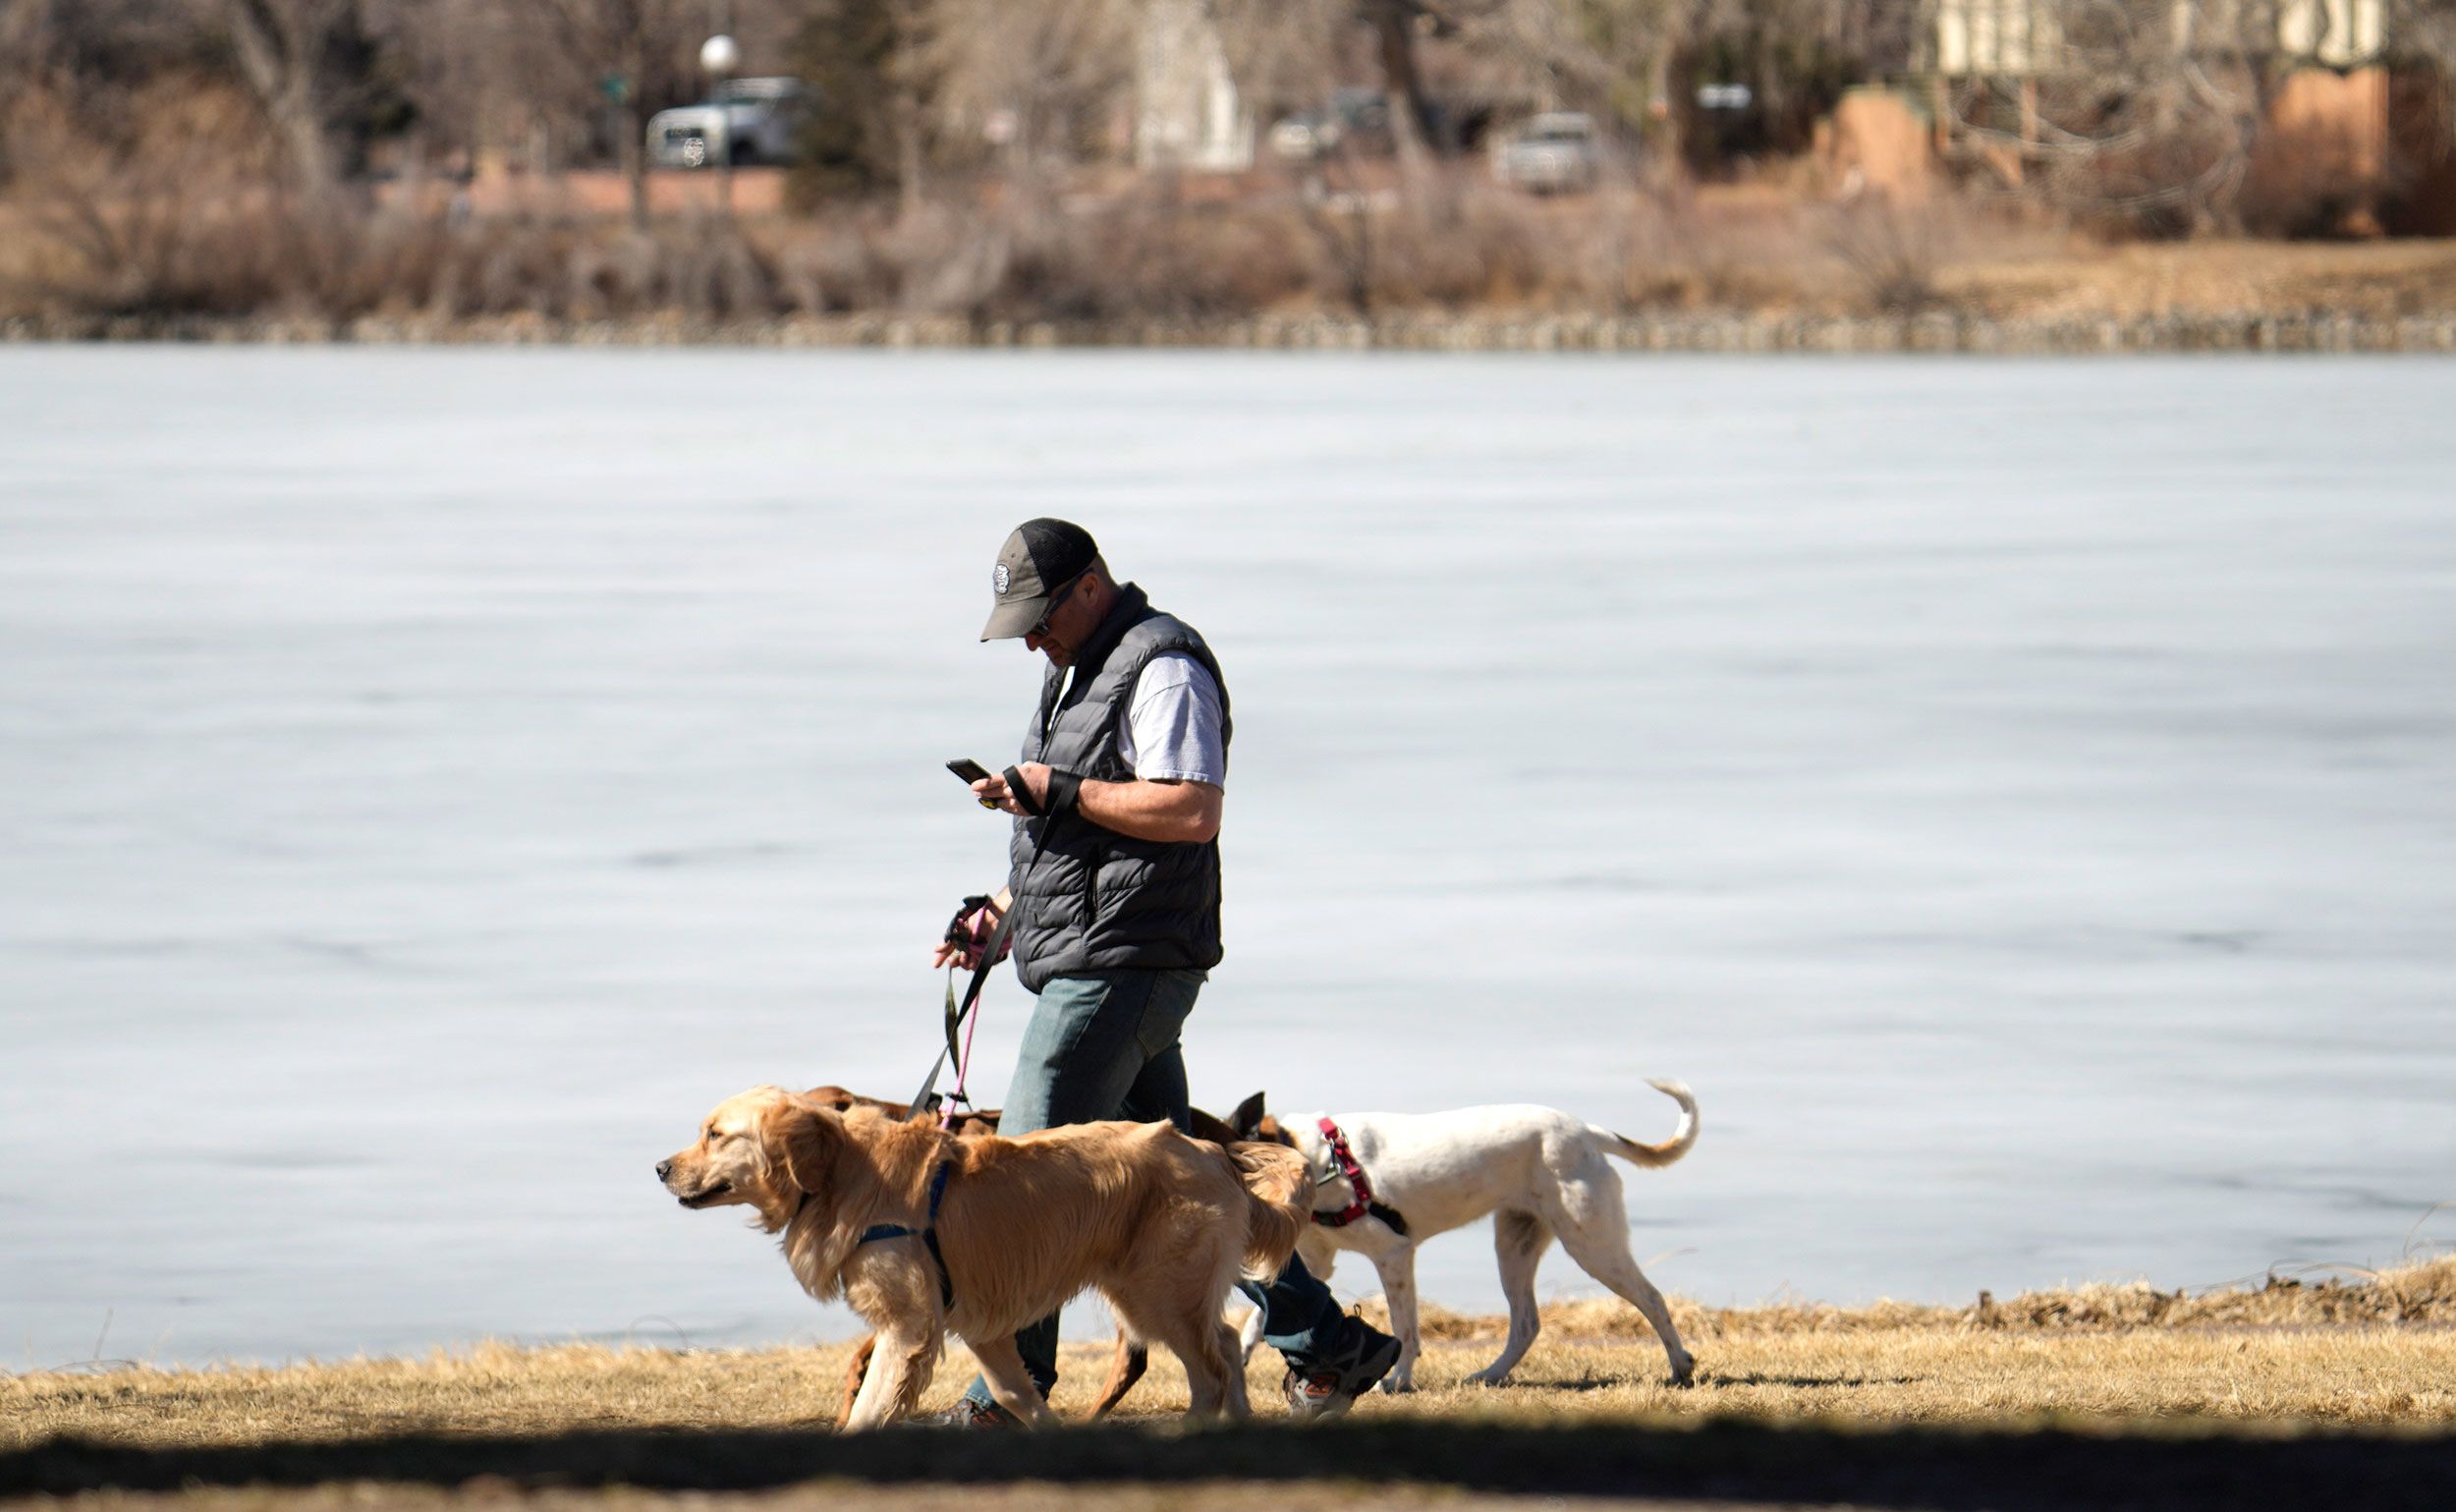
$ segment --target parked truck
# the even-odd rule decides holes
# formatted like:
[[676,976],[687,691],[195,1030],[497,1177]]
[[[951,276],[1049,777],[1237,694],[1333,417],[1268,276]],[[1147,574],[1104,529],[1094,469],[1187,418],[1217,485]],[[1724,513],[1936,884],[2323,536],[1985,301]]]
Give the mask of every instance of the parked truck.
[[1595,124],[1591,116],[1577,112],[1550,112],[1535,116],[1518,131],[1499,140],[1492,154],[1493,176],[1502,184],[1535,194],[1575,193],[1593,189],[1599,175],[1600,154]]
[[662,168],[687,169],[791,163],[796,157],[802,126],[816,97],[806,82],[793,77],[754,77],[721,82],[708,101],[658,112],[646,127],[646,149],[650,165]]

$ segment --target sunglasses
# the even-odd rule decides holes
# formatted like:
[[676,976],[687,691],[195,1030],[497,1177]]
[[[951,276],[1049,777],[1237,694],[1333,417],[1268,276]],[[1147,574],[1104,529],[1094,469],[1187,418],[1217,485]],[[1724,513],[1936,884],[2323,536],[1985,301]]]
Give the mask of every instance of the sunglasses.
[[1026,632],[1027,637],[1044,638],[1049,635],[1050,620],[1090,569],[1087,568],[1064,582],[1061,586],[1050,592],[1046,609],[1038,621]]

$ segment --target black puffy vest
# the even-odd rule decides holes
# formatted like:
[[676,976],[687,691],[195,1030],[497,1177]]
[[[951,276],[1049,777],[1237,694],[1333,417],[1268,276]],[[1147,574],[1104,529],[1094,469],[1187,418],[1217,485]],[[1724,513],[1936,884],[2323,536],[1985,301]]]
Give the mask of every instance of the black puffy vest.
[[[1219,853],[1216,840],[1201,843],[1145,841],[1118,834],[1074,812],[1059,817],[1036,863],[1033,859],[1044,819],[1020,818],[1011,841],[1011,887],[1022,912],[1015,932],[1014,961],[1021,982],[1035,993],[1056,977],[1124,969],[1209,969],[1221,960]],[[1071,684],[1064,669],[1051,666],[1021,756],[1088,779],[1124,782],[1134,775],[1121,756],[1118,732],[1139,675],[1152,657],[1184,652],[1205,667],[1220,687],[1223,751],[1229,735],[1227,689],[1208,646],[1191,626],[1151,608],[1143,590],[1130,584],[1075,659]]]

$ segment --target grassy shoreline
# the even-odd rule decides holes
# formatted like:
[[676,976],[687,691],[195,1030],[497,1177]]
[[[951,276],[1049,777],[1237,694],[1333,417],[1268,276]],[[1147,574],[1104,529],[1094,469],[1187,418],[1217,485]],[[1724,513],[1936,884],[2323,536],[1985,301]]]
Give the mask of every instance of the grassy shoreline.
[[[1292,1434],[1277,1421],[1275,1361],[1256,1355],[1253,1425],[1185,1429],[1183,1379],[1162,1352],[1117,1423],[1038,1435],[902,1432],[845,1438],[831,1428],[850,1346],[722,1352],[491,1345],[414,1360],[364,1360],[258,1368],[53,1372],[0,1378],[0,1496],[176,1495],[196,1509],[315,1512],[339,1485],[382,1488],[347,1498],[425,1505],[441,1497],[750,1495],[818,1506],[884,1504],[906,1484],[998,1483],[965,1498],[1009,1512],[1056,1504],[1025,1483],[1064,1483],[1067,1507],[1335,1505],[1364,1481],[1486,1500],[1564,1495],[1795,1499],[1948,1506],[2287,1504],[2300,1493],[2367,1507],[2428,1504],[2456,1494],[2456,1256],[2396,1269],[2186,1295],[2142,1285],[2055,1291],[1951,1306],[1674,1308],[1702,1365],[1694,1390],[1668,1385],[1661,1351],[1634,1311],[1613,1300],[1548,1306],[1544,1333],[1506,1389],[1465,1384],[1495,1349],[1502,1320],[1433,1313],[1415,1395],[1370,1397],[1342,1425]],[[1071,1345],[1057,1405],[1080,1414],[1097,1385],[1104,1347]],[[929,1401],[948,1402],[970,1372],[959,1347],[940,1370]],[[1297,1495],[1294,1504],[1249,1494],[1260,1483]]]
[[[9,253],[10,210],[0,205],[0,343],[135,341],[284,344],[1006,348],[1083,347],[1304,350],[2084,354],[2152,352],[2456,352],[2456,240],[2315,244],[2220,241],[2105,246],[2075,236],[1999,225],[1941,250],[1895,249],[1916,273],[1917,296],[1871,292],[1867,249],[1856,264],[1801,222],[1801,208],[1776,206],[1649,253],[1649,276],[1589,287],[1533,282],[1387,292],[1366,311],[1303,289],[1191,301],[1140,284],[1151,270],[1081,270],[1093,299],[928,298],[896,282],[779,284],[758,298],[715,284],[644,282],[610,295],[580,275],[613,255],[693,262],[716,253],[681,227],[635,246],[604,227],[506,226],[488,235],[544,237],[562,251],[529,271],[534,284],[489,294],[395,282],[275,297],[256,287],[146,297],[141,288],[90,289],[43,260],[31,236]],[[738,250],[787,268],[793,249],[827,227],[773,220],[747,223]],[[1547,222],[1529,233],[1538,247],[1570,232]],[[941,228],[945,255],[968,245],[957,229]],[[1116,278],[1144,291],[1126,300]]]
[[2017,317],[1944,310],[1903,315],[1790,314],[1746,311],[1634,315],[1409,312],[1367,318],[1314,314],[1205,321],[1020,321],[885,313],[725,320],[671,314],[592,321],[526,315],[454,317],[363,316],[339,321],[310,316],[49,315],[0,319],[0,345],[127,343],[387,346],[961,350],[1091,349],[1360,352],[2089,356],[2163,353],[2456,354],[2456,314],[2391,315],[2319,308]]
[[[1884,1302],[1853,1309],[1802,1302],[1719,1310],[1673,1298],[1674,1316],[1701,1363],[1698,1390],[1670,1387],[1661,1350],[1641,1316],[1616,1298],[1556,1302],[1542,1308],[1543,1333],[1509,1387],[1492,1390],[1464,1383],[1496,1351],[1506,1321],[1426,1307],[1417,1394],[1373,1397],[1362,1414],[1513,1420],[1639,1416],[1693,1420],[1737,1412],[1770,1421],[1809,1417],[1876,1425],[2027,1422],[2060,1418],[2456,1428],[2456,1255],[2385,1271],[2344,1272],[2190,1294],[2142,1283],[2049,1290],[1957,1307]],[[742,1351],[492,1343],[423,1356],[257,1366],[72,1368],[0,1376],[0,1452],[62,1434],[132,1447],[229,1445],[344,1434],[363,1425],[447,1435],[552,1430],[578,1422],[645,1429],[807,1428],[831,1424],[851,1344]],[[1150,1375],[1120,1411],[1129,1420],[1166,1419],[1184,1408],[1183,1378],[1159,1350]],[[1106,1359],[1106,1344],[1072,1342],[1056,1404],[1070,1414],[1088,1406]],[[1259,1416],[1275,1417],[1276,1361],[1260,1350],[1251,1375]],[[961,1346],[951,1346],[930,1400],[950,1400],[969,1372]]]

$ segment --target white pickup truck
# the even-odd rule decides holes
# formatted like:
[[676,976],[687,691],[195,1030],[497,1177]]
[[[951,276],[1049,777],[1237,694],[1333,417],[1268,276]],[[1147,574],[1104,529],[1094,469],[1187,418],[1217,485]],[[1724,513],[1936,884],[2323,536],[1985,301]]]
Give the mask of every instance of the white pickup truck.
[[789,163],[795,160],[802,124],[814,102],[814,93],[805,82],[792,76],[734,79],[719,84],[710,101],[662,111],[650,118],[646,130],[646,152],[653,167],[685,169]]
[[1599,175],[1600,155],[1595,123],[1591,116],[1580,112],[1551,112],[1535,116],[1518,131],[1499,141],[1493,151],[1492,164],[1496,180],[1505,185],[1537,194],[1577,192],[1592,189]]

